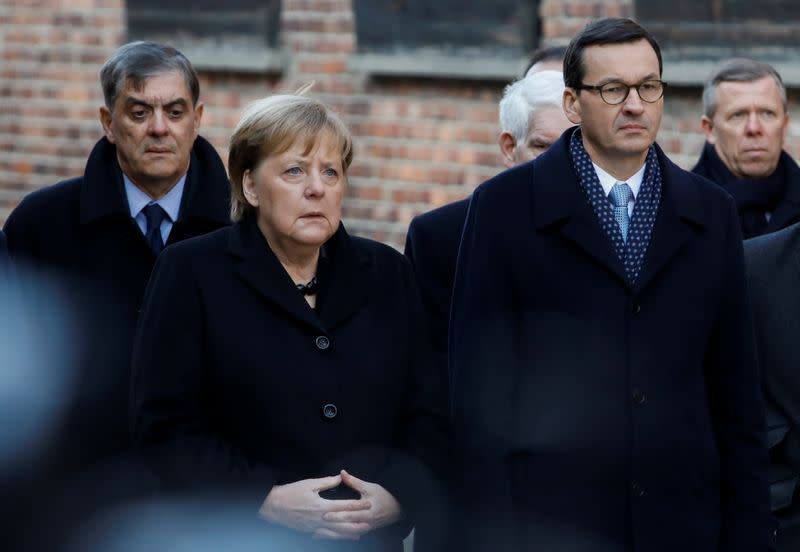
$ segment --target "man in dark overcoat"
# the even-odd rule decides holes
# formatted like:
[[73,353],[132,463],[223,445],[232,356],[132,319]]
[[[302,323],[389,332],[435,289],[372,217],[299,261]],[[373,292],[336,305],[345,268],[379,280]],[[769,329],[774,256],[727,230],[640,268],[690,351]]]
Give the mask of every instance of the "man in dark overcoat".
[[750,552],[767,550],[771,539],[763,406],[760,397],[751,315],[746,295],[741,239],[735,207],[729,196],[713,184],[672,164],[654,142],[663,111],[662,61],[658,44],[646,30],[629,19],[603,19],[590,24],[571,41],[565,59],[564,112],[579,128],[570,129],[538,159],[505,172],[479,186],[472,196],[457,261],[449,338],[449,368],[452,381],[453,409],[460,547],[464,550],[555,550],[573,552]]
[[[42,461],[19,509],[21,516],[40,521],[48,505],[63,527],[78,526],[72,519],[106,503],[109,497],[122,497],[146,488],[136,462],[131,459],[127,412],[133,334],[145,287],[159,252],[167,245],[229,224],[229,186],[225,168],[214,147],[198,135],[203,110],[197,75],[190,62],[174,48],[147,42],[134,42],[121,46],[101,68],[100,77],[105,101],[98,114],[105,135],[92,149],[83,175],[28,194],[11,214],[4,228],[12,261],[44,270],[67,289],[77,326],[79,357],[61,425],[41,454]],[[59,489],[70,487],[61,504]]]
[[[430,324],[435,350],[443,357],[446,352],[448,320],[458,246],[467,212],[469,197],[437,208],[415,217],[410,223],[405,244],[405,254],[411,262],[419,285]],[[533,159],[551,145],[571,123],[565,117],[561,104],[563,89],[563,78],[560,72],[545,69],[536,71],[506,87],[499,105],[500,133],[498,141],[504,165],[509,168]],[[543,63],[554,64],[553,59],[538,62],[532,69]],[[558,63],[563,58],[559,50]]]
[[761,369],[770,449],[770,472],[772,508],[778,523],[777,548],[780,552],[800,551],[800,490],[797,485],[800,474],[800,359],[800,296],[797,291],[800,280],[800,222],[782,230],[745,241],[744,248],[749,290],[753,312],[759,363]]
[[725,61],[714,70],[706,82],[703,93],[703,114],[701,122],[706,138],[706,144],[693,171],[715,182],[733,196],[736,202],[743,236],[747,239],[784,228],[800,220],[800,167],[783,149],[789,122],[787,91],[779,73],[769,64],[746,58],[733,58]]

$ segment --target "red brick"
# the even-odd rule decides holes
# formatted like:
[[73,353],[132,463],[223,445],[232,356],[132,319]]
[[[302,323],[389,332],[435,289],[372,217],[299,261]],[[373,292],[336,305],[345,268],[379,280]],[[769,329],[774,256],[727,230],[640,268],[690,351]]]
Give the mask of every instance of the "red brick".
[[[289,66],[284,73],[266,75],[242,72],[201,72],[201,93],[206,109],[201,131],[227,160],[227,142],[245,104],[273,93],[292,91],[312,80],[316,83],[308,94],[326,101],[339,113],[354,133],[355,149],[343,210],[350,231],[402,246],[407,224],[414,215],[467,196],[473,188],[503,169],[497,143],[497,104],[505,83],[405,77],[377,78],[347,70],[347,56],[357,49],[351,0],[282,0],[281,46],[287,51]],[[125,38],[124,0],[77,0],[71,3],[48,0],[14,0],[14,8],[0,15],[0,159],[0,188],[23,193],[82,171],[86,156],[102,133],[96,112],[102,100],[97,74],[100,64]],[[540,4],[544,44],[564,43],[595,16],[632,16],[634,0],[543,0]],[[698,155],[704,139],[699,130],[699,90],[671,91],[660,135],[664,148],[684,164]],[[786,149],[794,155],[800,153],[797,129],[791,129]],[[13,198],[0,202],[0,216],[17,202]]]
[[341,59],[329,59],[331,60],[313,61],[304,61],[299,64],[299,71],[303,73],[340,73],[344,71],[346,67],[345,61]]

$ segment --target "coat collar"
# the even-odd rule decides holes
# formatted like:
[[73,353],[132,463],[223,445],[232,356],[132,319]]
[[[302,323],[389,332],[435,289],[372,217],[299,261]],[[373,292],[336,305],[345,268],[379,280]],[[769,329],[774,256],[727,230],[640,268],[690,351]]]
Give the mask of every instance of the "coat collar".
[[374,279],[371,275],[371,260],[358,249],[342,224],[324,246],[328,257],[327,283],[322,283],[324,289],[319,311],[315,311],[309,307],[302,295],[295,290],[293,282],[270,248],[253,217],[247,217],[231,228],[227,251],[236,259],[235,269],[239,277],[265,299],[304,324],[322,332],[330,331],[353,315],[369,298]]
[[[530,168],[535,184],[532,190],[534,225],[539,231],[553,228],[582,248],[624,283],[626,282],[624,267],[612,247],[578,182],[569,153],[569,141],[577,126],[567,130],[551,148],[532,162]],[[662,176],[662,195],[652,236],[636,286],[642,289],[696,231],[702,230],[709,222],[710,209],[698,190],[698,183],[693,181],[697,177],[690,175],[669,161],[659,147],[655,145]]]
[[[229,224],[229,214],[230,196],[228,180],[222,161],[211,144],[199,136],[195,141],[192,152],[182,200],[179,221],[195,218],[203,218],[222,225]],[[118,216],[131,217],[125,194],[122,173],[117,160],[116,147],[103,137],[94,147],[88,158],[81,187],[81,203],[80,220],[81,224],[88,224],[103,218]]]
[[783,228],[797,221],[800,214],[800,168],[794,160],[785,151],[781,153],[783,163],[785,163],[786,179],[786,188],[784,197],[778,204],[772,214],[765,230],[766,234]]
[[[764,230],[764,234],[772,233],[792,224],[800,219],[800,168],[787,152],[783,151],[781,155],[780,163],[784,164],[785,169],[786,187],[784,196],[777,205]],[[714,181],[711,169],[711,162],[709,158],[709,147],[707,142],[698,161],[691,171]]]

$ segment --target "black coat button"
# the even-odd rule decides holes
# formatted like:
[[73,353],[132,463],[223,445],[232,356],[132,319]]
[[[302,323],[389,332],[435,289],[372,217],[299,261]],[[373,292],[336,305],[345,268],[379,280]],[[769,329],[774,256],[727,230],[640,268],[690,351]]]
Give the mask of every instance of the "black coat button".
[[323,351],[328,349],[330,346],[330,339],[323,335],[316,337],[315,342],[316,346],[318,349]]
[[646,401],[646,396],[642,390],[638,389],[634,389],[632,396],[633,400],[636,404],[641,405],[645,403]]
[[643,487],[637,482],[633,482],[632,485],[632,491],[634,496],[637,497],[642,497],[645,495],[645,491]]
[[338,412],[336,405],[331,403],[326,403],[323,407],[322,411],[325,418],[331,420],[337,416]]
[[641,311],[641,304],[637,302],[633,304],[632,308],[632,312],[636,315],[638,315]]

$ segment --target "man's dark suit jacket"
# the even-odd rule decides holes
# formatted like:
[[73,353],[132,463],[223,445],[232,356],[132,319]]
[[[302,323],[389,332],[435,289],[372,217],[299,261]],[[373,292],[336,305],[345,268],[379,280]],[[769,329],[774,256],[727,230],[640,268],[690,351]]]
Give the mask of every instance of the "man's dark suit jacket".
[[[796,224],[782,230],[746,241],[744,246],[750,296],[753,310],[760,365],[766,401],[776,419],[785,423],[785,435],[771,452],[775,480],[785,471],[795,479],[800,472],[800,292],[800,224]],[[780,551],[800,550],[800,495],[796,490],[793,504],[775,512],[780,524],[778,542]],[[776,496],[782,503],[791,498],[791,494],[787,497]],[[777,492],[779,485],[772,485]]]
[[448,321],[458,247],[469,203],[468,198],[435,209],[414,218],[409,225],[405,246],[405,254],[412,264],[429,319],[435,350],[441,355],[446,355]]
[[[12,262],[29,265],[47,272],[66,289],[72,300],[72,315],[79,320],[79,362],[74,375],[74,393],[66,399],[63,424],[56,432],[54,442],[42,452],[43,460],[38,479],[51,506],[55,501],[55,481],[74,480],[85,470],[103,471],[103,463],[132,451],[127,420],[127,407],[132,346],[138,312],[155,257],[130,213],[114,145],[103,138],[93,147],[83,175],[28,194],[11,214],[4,227]],[[170,232],[168,244],[205,233],[229,224],[229,184],[223,163],[211,144],[199,136],[194,144],[179,215]],[[67,526],[69,516],[92,504],[104,502],[103,494],[117,492],[127,478],[104,471],[105,476],[94,475],[83,487],[80,503],[52,506]],[[27,513],[28,519],[38,520],[44,513]],[[117,480],[115,484],[103,484],[106,477]]]
[[656,148],[663,178],[662,200],[637,285],[630,287],[621,264],[576,178],[568,150],[571,128],[549,150],[530,163],[508,170],[478,187],[472,198],[459,251],[451,314],[449,360],[453,389],[455,456],[461,460],[459,488],[464,550],[523,550],[689,552],[766,551],[771,537],[763,407],[760,395],[751,315],[747,300],[739,225],[732,199],[709,181],[679,169]]
[[[437,459],[432,452],[442,444],[447,422],[446,374],[431,361],[419,296],[408,262],[393,249],[373,241],[348,236],[342,226],[326,245],[327,267],[320,275],[321,284],[316,311],[310,308],[272,252],[252,217],[229,228],[168,248],[160,258],[147,291],[134,352],[131,399],[133,433],[161,477],[178,492],[218,488],[231,492],[241,489],[252,498],[251,509],[255,513],[273,485],[332,475],[344,468],[360,478],[381,484],[398,498],[411,520],[417,509],[434,498],[430,477],[413,458]],[[401,524],[365,536],[360,543],[342,545],[334,550],[401,550]],[[290,536],[274,527],[269,536],[281,535],[301,550],[326,549],[326,541],[312,541],[309,535]]]
[[0,262],[3,262],[7,260],[7,246],[5,234],[0,230]]

